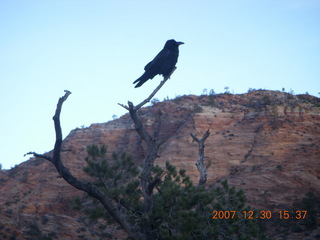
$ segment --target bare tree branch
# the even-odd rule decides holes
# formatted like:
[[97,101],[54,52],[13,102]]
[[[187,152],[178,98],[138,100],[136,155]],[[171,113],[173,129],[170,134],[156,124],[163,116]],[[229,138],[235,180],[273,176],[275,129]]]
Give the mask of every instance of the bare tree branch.
[[56,139],[52,158],[45,155],[38,154],[34,152],[30,152],[26,154],[31,154],[36,157],[40,157],[48,160],[53,163],[61,177],[67,182],[74,187],[82,191],[86,192],[91,196],[97,199],[101,203],[116,222],[122,226],[131,238],[139,240],[143,240],[146,239],[146,236],[140,232],[137,228],[128,221],[128,217],[123,211],[123,209],[119,209],[119,207],[114,205],[111,199],[110,199],[91,183],[81,181],[74,177],[62,163],[61,158],[62,132],[60,122],[60,115],[63,102],[67,99],[71,92],[65,89],[65,95],[59,99],[55,113],[53,117],[56,135]]
[[[153,207],[153,190],[156,185],[160,180],[154,181],[151,180],[151,171],[155,160],[158,156],[158,149],[162,143],[148,133],[144,127],[137,113],[138,110],[144,105],[151,100],[160,89],[170,77],[176,69],[176,66],[169,75],[165,77],[153,92],[143,101],[136,106],[134,106],[132,102],[128,101],[128,107],[122,104],[118,104],[128,110],[133,121],[135,125],[135,129],[140,136],[147,144],[147,155],[144,161],[144,163],[140,178],[141,187],[143,196],[144,203],[143,205],[144,207],[143,212],[146,219],[148,221],[151,211]],[[148,234],[151,229],[151,225],[144,230]]]
[[24,153],[24,157],[27,155],[32,155],[36,157],[43,158],[53,163],[53,159],[50,157],[46,155],[35,153],[37,152],[29,152],[25,154]]
[[[177,68],[175,67],[169,75],[165,77],[164,78],[157,87],[150,95],[150,96],[143,101],[141,103],[134,107],[132,107],[136,110],[140,109],[140,108],[151,100],[160,89],[171,76]],[[126,106],[122,104],[119,103],[117,104],[123,107],[129,111],[131,105],[133,106],[132,102],[129,102],[128,100],[128,106]]]
[[[86,192],[91,196],[99,200],[114,220],[122,226],[128,234],[130,238],[141,240],[148,239],[151,231],[151,225],[147,226],[142,232],[134,225],[129,222],[125,209],[113,204],[112,199],[110,199],[100,191],[97,187],[90,183],[81,181],[74,177],[67,168],[65,168],[61,160],[61,152],[65,150],[61,149],[62,143],[62,133],[60,121],[60,116],[62,105],[67,99],[71,92],[65,89],[65,95],[59,99],[55,113],[53,117],[56,136],[56,139],[52,157],[31,152],[27,153],[39,157],[46,159],[53,163],[61,177],[72,186],[82,191]],[[135,107],[132,102],[128,101],[128,107],[122,104],[118,104],[128,110],[135,125],[136,130],[142,139],[146,142],[148,147],[146,159],[144,160],[144,164],[140,179],[144,203],[144,215],[146,220],[148,221],[153,205],[153,190],[158,181],[151,181],[151,171],[155,160],[158,156],[158,150],[161,144],[146,131],[137,113],[140,108],[152,99],[152,98],[160,89],[170,77],[171,75],[176,69],[175,67],[170,75],[166,76],[156,89],[152,92],[150,96]]]
[[139,109],[153,98],[154,96],[166,82],[169,79],[176,69],[176,68],[175,66],[171,73],[162,80],[158,86],[151,94],[151,95],[142,102],[136,106],[137,111]]
[[[143,169],[142,169],[140,181],[144,200],[144,212],[147,220],[153,205],[153,190],[154,186],[151,182],[151,171],[155,160],[158,156],[158,150],[160,145],[157,140],[150,135],[146,130],[143,125],[137,113],[138,108],[134,107],[132,103],[128,101],[130,115],[135,125],[135,129],[140,136],[147,144],[147,155],[144,161]],[[142,107],[142,104],[137,105]]]
[[194,141],[196,141],[198,144],[198,157],[196,165],[200,174],[199,182],[198,185],[205,185],[207,179],[207,175],[206,170],[204,164],[204,150],[205,146],[204,144],[206,140],[209,137],[210,133],[208,129],[201,139],[198,139],[194,134],[190,133],[190,134]]

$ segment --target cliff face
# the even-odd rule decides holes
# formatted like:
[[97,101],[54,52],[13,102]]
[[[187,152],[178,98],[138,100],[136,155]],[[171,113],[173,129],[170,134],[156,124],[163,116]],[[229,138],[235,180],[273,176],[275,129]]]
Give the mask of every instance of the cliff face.
[[[160,156],[155,163],[163,167],[167,160],[179,168],[185,168],[194,181],[198,182],[199,176],[195,164],[197,157],[197,144],[193,142],[190,133],[196,134],[200,138],[208,128],[211,134],[205,144],[205,162],[208,167],[208,185],[215,184],[218,180],[227,178],[230,184],[245,190],[249,204],[257,208],[271,211],[292,209],[295,203],[301,200],[309,190],[320,194],[320,102],[318,98],[306,95],[296,96],[276,91],[253,91],[247,94],[237,95],[228,94],[204,96],[183,96],[171,101],[165,101],[143,109],[139,113],[149,132],[164,142],[160,149]],[[46,234],[59,239],[100,239],[95,234],[96,228],[106,223],[91,224],[77,212],[72,209],[71,199],[76,196],[82,196],[82,193],[66,184],[59,176],[50,162],[40,159],[33,158],[9,171],[0,171],[0,238],[14,236],[18,239],[27,239],[30,234]],[[90,144],[106,144],[110,153],[124,151],[131,154],[138,165],[143,161],[146,147],[137,134],[129,115],[127,114],[116,120],[100,124],[93,124],[88,128],[74,130],[64,139],[63,148],[72,150],[63,152],[63,161],[72,173],[81,178],[86,177],[82,170],[85,164],[86,146]],[[104,232],[111,233],[115,236],[121,236],[122,232],[110,225]]]

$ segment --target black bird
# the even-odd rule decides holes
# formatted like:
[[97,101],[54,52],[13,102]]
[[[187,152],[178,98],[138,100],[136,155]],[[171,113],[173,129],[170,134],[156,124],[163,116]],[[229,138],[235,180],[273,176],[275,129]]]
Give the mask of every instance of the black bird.
[[173,39],[167,41],[164,47],[153,60],[146,65],[144,69],[145,73],[139,78],[135,81],[134,80],[133,84],[137,83],[136,87],[135,88],[139,87],[144,84],[147,80],[152,79],[158,74],[160,74],[164,76],[162,77],[167,77],[173,70],[177,62],[177,61],[179,54],[179,48],[178,50],[179,45],[184,44],[183,42],[177,42]]

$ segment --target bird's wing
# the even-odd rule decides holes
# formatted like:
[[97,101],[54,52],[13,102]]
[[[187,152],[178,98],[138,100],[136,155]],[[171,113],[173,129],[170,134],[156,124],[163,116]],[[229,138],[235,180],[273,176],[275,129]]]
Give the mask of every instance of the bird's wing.
[[161,68],[161,66],[166,60],[170,54],[170,50],[166,49],[164,49],[160,51],[153,60],[146,65],[144,69],[145,71],[149,71],[155,70],[159,68]]

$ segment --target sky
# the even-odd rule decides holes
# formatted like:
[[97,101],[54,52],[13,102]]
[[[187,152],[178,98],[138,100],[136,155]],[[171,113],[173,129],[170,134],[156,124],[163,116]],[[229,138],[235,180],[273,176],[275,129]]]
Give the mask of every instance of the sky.
[[296,94],[307,93],[320,97],[320,0],[172,0],[153,1],[111,0],[43,0],[39,1],[27,0],[0,0],[0,93],[2,101],[0,103],[0,163],[3,169],[9,169],[22,162],[28,160],[30,156],[22,156],[28,152],[44,153],[53,149],[55,138],[52,118],[59,97],[63,96],[65,88],[72,92],[62,109],[61,122],[64,138],[68,135],[72,129],[86,127],[93,123],[102,123],[112,120],[114,115],[119,117],[127,112],[116,103],[125,103],[129,100],[137,104],[147,97],[163,78],[159,75],[136,90],[132,82],[142,75],[144,66],[161,50],[168,39],[186,42],[180,48],[180,54],[176,70],[170,79],[155,97],[161,100],[187,94],[201,95],[204,89],[213,90],[217,93],[224,92],[227,86],[232,94],[240,94],[252,89],[285,90]]

